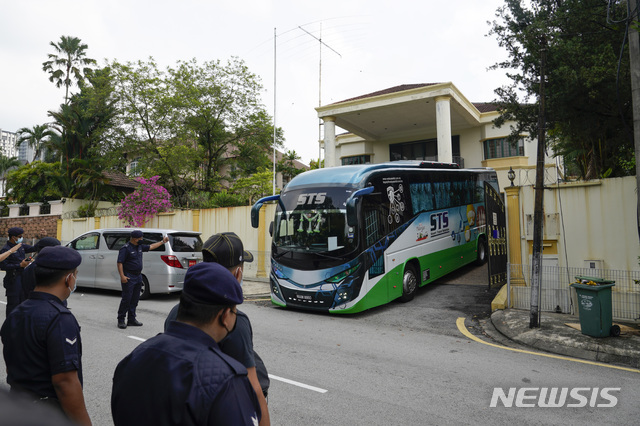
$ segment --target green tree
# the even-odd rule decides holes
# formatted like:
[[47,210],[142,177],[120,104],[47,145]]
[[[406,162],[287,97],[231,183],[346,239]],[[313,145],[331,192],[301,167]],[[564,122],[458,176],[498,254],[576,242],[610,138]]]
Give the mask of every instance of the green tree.
[[256,200],[272,193],[273,172],[266,169],[262,169],[251,176],[237,179],[233,187],[233,191],[248,199],[248,204],[251,205]]
[[[269,154],[273,141],[273,129],[271,120],[260,100],[260,93],[262,86],[257,76],[249,71],[248,67],[236,56],[224,63],[217,61],[210,61],[199,65],[195,59],[187,62],[178,62],[178,66],[174,69],[169,68],[170,80],[174,95],[174,104],[184,119],[184,132],[196,141],[202,150],[202,189],[206,191],[215,191],[219,189],[223,166],[235,161],[237,170],[242,170],[248,176],[269,163]],[[281,137],[281,132],[277,132],[277,137]],[[282,142],[276,139],[278,146]]]
[[109,150],[108,136],[116,113],[116,109],[112,97],[113,88],[111,81],[109,68],[88,71],[86,82],[81,82],[81,93],[72,95],[68,104],[62,104],[59,111],[50,111],[49,115],[55,120],[51,127],[56,131],[48,142],[48,146],[60,159],[59,165],[65,178],[61,187],[69,190],[62,196],[87,197],[91,199],[98,199],[109,189],[106,185],[109,181],[102,176],[106,163],[104,157],[108,156]]
[[294,150],[288,150],[284,155],[280,161],[278,162],[276,170],[283,174],[283,180],[286,182],[290,181],[292,178],[305,171],[305,169],[297,168],[295,162],[301,158]]
[[0,178],[5,176],[9,170],[21,166],[20,161],[15,157],[8,157],[0,153]]
[[500,46],[506,49],[509,58],[494,65],[492,69],[505,69],[512,83],[495,91],[501,116],[495,123],[500,126],[510,119],[517,123],[510,136],[513,142],[525,134],[538,135],[539,90],[541,49],[546,49],[547,55],[545,82],[545,104],[548,139],[556,154],[564,156],[566,161],[575,166],[578,174],[586,179],[608,175],[617,176],[626,174],[617,156],[633,144],[625,127],[625,121],[631,122],[630,84],[628,50],[622,49],[625,32],[624,25],[616,24],[611,17],[620,16],[624,12],[616,2],[604,2],[600,0],[537,0],[531,1],[505,0],[505,5],[498,9],[489,34],[496,36]]
[[50,128],[48,124],[41,125],[34,125],[33,128],[29,128],[25,127],[18,130],[19,137],[17,141],[17,147],[26,142],[30,147],[34,149],[34,159],[41,159],[41,154],[47,142],[55,133]]
[[309,165],[311,170],[322,168],[324,167],[324,160],[315,160],[311,159]]
[[181,206],[189,190],[183,185],[199,173],[193,167],[186,172],[183,167],[192,155],[200,156],[200,152],[185,156],[185,148],[193,148],[195,141],[190,144],[179,127],[182,120],[172,102],[172,92],[166,81],[167,77],[165,72],[159,69],[155,61],[151,57],[147,62],[141,61],[123,64],[113,61],[111,65],[113,70],[119,111],[118,124],[122,142],[118,150],[122,158],[139,158],[139,166],[143,174],[149,176],[159,175],[177,204]]
[[97,61],[86,57],[87,44],[82,43],[80,39],[76,37],[66,36],[61,36],[60,41],[56,43],[50,42],[56,53],[48,54],[49,59],[43,63],[43,71],[50,73],[49,80],[59,88],[65,86],[65,105],[69,100],[69,89],[73,84],[72,77],[78,83],[82,81],[88,69],[88,65],[95,65]]
[[68,196],[59,185],[61,172],[58,163],[44,163],[40,161],[35,161],[31,163],[11,171],[7,173],[7,183],[6,187],[8,198],[11,198],[14,202],[22,204],[32,202],[41,202],[45,199],[57,199]]
[[[256,76],[250,72],[241,60],[234,58],[225,64],[214,60],[200,65],[194,60],[178,63],[176,68],[169,67],[166,72],[160,69],[151,57],[147,62],[121,64],[114,61],[112,65],[115,74],[120,110],[119,124],[123,141],[120,152],[131,158],[140,158],[139,164],[145,176],[159,175],[172,195],[175,204],[183,206],[195,201],[193,189],[210,193],[221,190],[223,177],[230,173],[232,179],[248,175],[269,164],[268,154],[272,144],[273,130],[270,119],[259,99],[260,85]],[[281,130],[277,134],[281,138]]]

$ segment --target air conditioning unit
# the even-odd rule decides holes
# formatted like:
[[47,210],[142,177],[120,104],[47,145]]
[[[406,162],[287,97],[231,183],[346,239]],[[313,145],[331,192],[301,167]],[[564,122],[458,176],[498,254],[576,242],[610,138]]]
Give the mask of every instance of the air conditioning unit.
[[602,260],[584,260],[584,268],[595,269],[604,269],[604,261]]

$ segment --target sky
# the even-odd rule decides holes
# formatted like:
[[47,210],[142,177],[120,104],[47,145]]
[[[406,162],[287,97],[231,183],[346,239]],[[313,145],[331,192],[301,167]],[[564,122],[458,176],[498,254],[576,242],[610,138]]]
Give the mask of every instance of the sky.
[[153,57],[161,67],[175,66],[177,61],[195,59],[200,63],[213,60],[225,62],[233,56],[241,58],[263,84],[261,100],[272,117],[275,109],[275,124],[284,130],[285,150],[294,150],[305,163],[318,158],[319,122],[316,107],[404,84],[451,82],[472,102],[490,102],[496,98],[493,90],[509,83],[504,70],[487,70],[490,66],[507,58],[506,53],[488,33],[496,11],[504,3],[500,0],[460,0],[453,2],[426,0],[327,0],[312,2],[304,0],[183,0],[179,1],[157,0],[23,0],[3,3],[0,7],[0,83],[0,128],[10,132],[51,121],[46,111],[57,110],[64,97],[64,88],[56,88],[42,69],[42,64],[53,51],[50,42],[58,42],[63,35],[77,37],[88,45],[86,56],[104,64],[105,60],[122,62],[144,60]]

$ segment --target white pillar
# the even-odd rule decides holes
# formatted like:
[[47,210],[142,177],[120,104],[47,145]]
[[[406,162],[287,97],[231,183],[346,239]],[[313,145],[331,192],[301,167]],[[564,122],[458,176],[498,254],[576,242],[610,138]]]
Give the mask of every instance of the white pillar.
[[324,168],[332,167],[336,167],[335,148],[335,117],[329,116],[322,118],[324,123],[324,148],[325,152],[324,161]]
[[450,103],[451,97],[447,96],[436,97],[436,116],[437,136],[438,162],[450,163],[453,162],[452,153],[451,124]]

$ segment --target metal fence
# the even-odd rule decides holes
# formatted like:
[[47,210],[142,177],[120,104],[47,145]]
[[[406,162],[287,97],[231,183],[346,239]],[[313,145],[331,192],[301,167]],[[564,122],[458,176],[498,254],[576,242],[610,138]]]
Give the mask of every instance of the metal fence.
[[[543,266],[541,268],[541,280],[539,304],[539,310],[547,312],[559,312],[577,315],[577,302],[575,290],[569,285],[576,282],[575,276],[586,276],[615,281],[615,285],[612,289],[612,314],[614,319],[625,320],[635,320],[640,319],[640,284],[640,271],[612,270],[587,268]],[[529,309],[531,296],[531,265],[509,265],[508,288],[509,299],[508,303],[510,307],[521,309]]]

